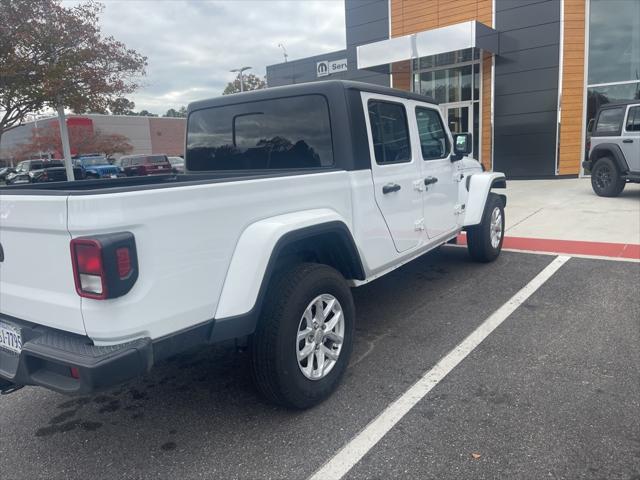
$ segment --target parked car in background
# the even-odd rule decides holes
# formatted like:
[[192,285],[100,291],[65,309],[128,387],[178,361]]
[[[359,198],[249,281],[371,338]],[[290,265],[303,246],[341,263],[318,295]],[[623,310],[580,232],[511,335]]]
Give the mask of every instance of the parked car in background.
[[15,169],[12,167],[6,166],[8,167],[4,167],[0,168],[0,182],[5,182],[8,175],[15,172]]
[[608,104],[600,108],[596,115],[593,130],[591,134],[589,159],[582,163],[586,171],[591,171],[591,181],[594,192],[599,196],[610,197],[618,196],[623,190],[627,182],[640,183],[640,103],[637,99],[622,103]]
[[117,160],[116,159],[115,165],[121,169],[126,176],[142,176],[156,174],[165,174],[172,173],[172,165],[166,155],[160,154],[154,155],[136,155],[124,156]]
[[[52,160],[40,159],[38,160],[27,160],[19,163],[16,167],[14,171],[6,176],[6,182],[8,185],[32,183],[44,182],[67,181],[66,169],[62,160]],[[74,177],[77,179],[84,179],[82,169],[76,167],[74,170]]]
[[168,159],[171,164],[172,168],[175,173],[184,173],[185,169],[185,163],[183,158],[181,157],[173,156],[169,156]]
[[125,175],[118,167],[111,164],[105,155],[85,155],[74,158],[74,166],[80,167],[83,172],[83,177],[88,179],[109,178],[115,178],[123,176]]

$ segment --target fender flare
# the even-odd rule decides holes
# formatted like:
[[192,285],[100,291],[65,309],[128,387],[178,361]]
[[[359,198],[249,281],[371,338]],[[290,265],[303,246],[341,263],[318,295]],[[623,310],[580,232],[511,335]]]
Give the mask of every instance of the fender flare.
[[346,240],[352,257],[355,255],[355,276],[364,278],[364,270],[358,250],[346,222],[337,212],[327,209],[318,209],[291,213],[260,220],[248,226],[239,237],[230,263],[216,310],[212,341],[218,341],[250,335],[255,330],[265,294],[276,267],[278,257],[285,247],[296,241],[324,233],[337,233]]
[[623,153],[619,146],[614,143],[603,143],[595,146],[589,155],[590,169],[592,170],[599,158],[603,156],[611,156],[619,169],[621,174],[626,174],[629,170],[629,168]]
[[[493,188],[506,188],[506,178],[504,174],[499,172],[483,172],[467,176],[467,187],[468,193],[463,224],[464,227],[472,226],[480,224],[489,192]],[[506,207],[506,195],[501,195],[501,196]]]

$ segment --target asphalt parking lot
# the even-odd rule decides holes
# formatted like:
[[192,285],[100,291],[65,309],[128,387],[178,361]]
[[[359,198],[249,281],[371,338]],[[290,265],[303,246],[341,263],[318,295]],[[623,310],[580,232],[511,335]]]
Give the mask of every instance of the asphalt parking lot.
[[[97,396],[72,398],[30,386],[0,399],[0,475],[2,479],[71,478],[279,478],[304,479],[313,474],[457,345],[554,260],[555,256],[504,252],[496,262],[486,265],[471,263],[464,248],[444,247],[354,292],[358,314],[357,335],[352,362],[341,388],[326,403],[306,412],[287,412],[261,402],[250,382],[247,353],[236,352],[233,345],[223,345],[163,362],[149,376]],[[447,375],[358,460],[344,478],[575,478],[640,479],[640,263],[571,258]]]

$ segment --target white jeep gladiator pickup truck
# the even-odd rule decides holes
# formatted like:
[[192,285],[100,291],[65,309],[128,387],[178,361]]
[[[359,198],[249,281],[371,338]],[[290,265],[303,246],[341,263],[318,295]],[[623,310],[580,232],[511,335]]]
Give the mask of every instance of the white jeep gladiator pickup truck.
[[157,361],[185,350],[233,338],[249,346],[256,386],[267,399],[289,408],[307,408],[323,400],[337,387],[350,360],[356,316],[350,288],[363,285],[453,239],[465,229],[471,258],[484,262],[494,260],[502,249],[505,197],[490,190],[506,186],[504,174],[484,172],[478,162],[467,157],[472,143],[470,134],[451,135],[435,102],[420,95],[367,84],[342,81],[328,81],[261,90],[196,102],[189,106],[186,142],[186,174],[12,186],[0,189],[0,389],[7,393],[24,385],[38,385],[63,393],[85,393],[103,389],[146,373]]

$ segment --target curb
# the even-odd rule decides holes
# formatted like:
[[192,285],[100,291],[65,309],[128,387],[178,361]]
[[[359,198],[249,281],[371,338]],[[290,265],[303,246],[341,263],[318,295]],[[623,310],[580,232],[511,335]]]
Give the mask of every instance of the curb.
[[[519,237],[513,237],[505,236],[503,244],[503,248],[523,251],[542,252],[564,254],[568,254],[614,258],[640,260],[640,244],[597,242],[566,240]],[[460,234],[457,238],[457,245],[466,245],[466,234]]]

